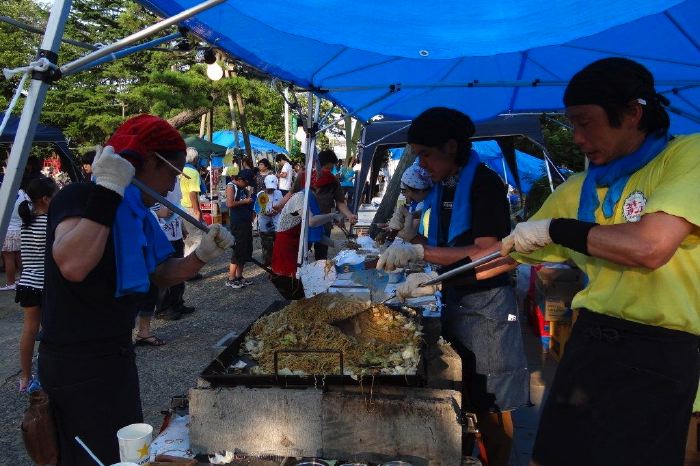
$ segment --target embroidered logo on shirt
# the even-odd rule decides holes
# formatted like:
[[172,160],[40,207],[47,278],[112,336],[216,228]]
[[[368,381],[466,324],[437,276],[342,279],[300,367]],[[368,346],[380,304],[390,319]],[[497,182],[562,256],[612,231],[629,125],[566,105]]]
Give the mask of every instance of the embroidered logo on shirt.
[[453,202],[449,202],[446,201],[442,202],[442,208],[445,210],[452,210],[453,206]]
[[647,199],[641,191],[633,191],[625,200],[623,206],[623,214],[626,220],[633,223],[640,221],[641,217],[645,210]]

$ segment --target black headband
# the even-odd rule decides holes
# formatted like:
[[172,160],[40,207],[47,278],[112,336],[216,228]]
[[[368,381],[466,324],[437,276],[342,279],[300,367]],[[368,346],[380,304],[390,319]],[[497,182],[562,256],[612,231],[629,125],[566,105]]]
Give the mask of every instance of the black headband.
[[475,131],[475,126],[470,117],[457,110],[443,107],[433,107],[423,112],[414,119],[408,131],[407,137],[408,143],[413,143],[431,147],[435,147],[439,146],[454,138],[457,142],[466,141],[474,135]]
[[668,102],[666,98],[657,94],[654,88],[654,80],[652,75],[645,67],[638,63],[627,59],[614,57],[599,60],[590,64],[574,75],[567,86],[563,100],[566,107],[577,105],[599,105],[605,108],[612,106],[617,107],[625,106],[632,100],[642,99],[643,105],[652,100],[662,103]]

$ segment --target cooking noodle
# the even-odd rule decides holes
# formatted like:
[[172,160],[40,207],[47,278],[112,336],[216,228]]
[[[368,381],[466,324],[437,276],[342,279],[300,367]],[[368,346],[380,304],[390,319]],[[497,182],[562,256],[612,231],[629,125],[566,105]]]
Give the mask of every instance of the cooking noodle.
[[[274,353],[283,350],[298,349],[315,350],[334,350],[342,352],[344,360],[344,373],[355,377],[367,374],[413,375],[417,370],[421,337],[421,327],[400,313],[380,304],[368,308],[365,301],[334,293],[323,293],[310,298],[296,301],[279,311],[261,318],[255,322],[245,340],[243,352],[260,364],[252,370],[257,374],[274,374]],[[278,353],[279,373],[283,375],[316,375],[339,374],[339,355],[332,353],[312,353]],[[351,318],[352,326],[360,331],[355,336],[344,333],[333,324]]]

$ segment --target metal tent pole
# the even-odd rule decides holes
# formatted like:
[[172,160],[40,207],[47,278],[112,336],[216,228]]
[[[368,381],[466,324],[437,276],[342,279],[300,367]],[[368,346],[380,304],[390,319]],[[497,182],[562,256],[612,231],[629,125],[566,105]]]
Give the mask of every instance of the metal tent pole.
[[71,74],[76,69],[82,68],[98,59],[114,53],[123,48],[170,26],[178,23],[195,15],[200,12],[222,3],[224,0],[208,0],[204,2],[159,22],[142,30],[128,36],[112,44],[106,46],[78,59],[61,66],[61,72],[65,75]]
[[315,124],[313,111],[314,109],[312,92],[308,92],[308,110],[307,125],[305,173],[304,196],[302,208],[302,214],[300,234],[299,248],[297,256],[297,277],[299,279],[300,269],[304,262],[304,258],[308,247],[308,222],[309,200],[312,171],[314,167],[314,155],[315,133],[314,128]]
[[289,116],[290,118],[288,101],[289,97],[289,89],[285,87],[283,92],[285,101],[284,106],[284,114],[285,136],[285,149],[289,154],[290,148],[290,131],[289,124],[290,126]]
[[[41,80],[41,76],[35,74],[32,79],[7,164],[6,176],[0,188],[0,244],[3,243],[14,206],[16,197],[26,165],[40,115],[45,99],[49,84]],[[64,31],[65,24],[71,8],[72,0],[56,0],[52,5],[45,33],[40,48],[40,55],[45,56],[51,61],[55,62]]]
[[72,75],[77,73],[82,72],[108,62],[115,61],[121,58],[140,51],[145,50],[152,49],[157,46],[175,39],[181,37],[179,31],[159,38],[154,39],[142,44],[140,44],[120,50],[109,55],[95,60],[79,68],[74,68],[62,76]]

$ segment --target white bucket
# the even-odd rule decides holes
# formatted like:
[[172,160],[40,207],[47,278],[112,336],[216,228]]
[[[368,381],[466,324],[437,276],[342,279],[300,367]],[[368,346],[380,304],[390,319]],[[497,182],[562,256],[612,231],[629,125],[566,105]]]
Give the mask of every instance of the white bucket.
[[144,423],[137,423],[122,428],[117,432],[117,436],[119,445],[120,459],[123,463],[118,463],[120,466],[129,465],[134,462],[137,465],[147,465],[149,462],[149,449],[152,439],[153,427]]

